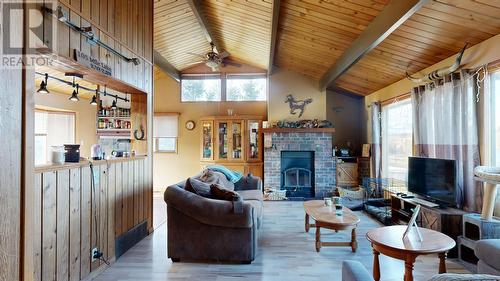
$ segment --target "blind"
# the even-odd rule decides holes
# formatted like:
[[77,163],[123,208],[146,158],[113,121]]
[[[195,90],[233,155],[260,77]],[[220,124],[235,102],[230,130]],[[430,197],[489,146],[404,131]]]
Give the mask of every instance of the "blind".
[[158,115],[154,116],[153,129],[153,133],[155,138],[157,138],[178,137],[178,121],[179,117],[178,114],[170,114],[166,115]]

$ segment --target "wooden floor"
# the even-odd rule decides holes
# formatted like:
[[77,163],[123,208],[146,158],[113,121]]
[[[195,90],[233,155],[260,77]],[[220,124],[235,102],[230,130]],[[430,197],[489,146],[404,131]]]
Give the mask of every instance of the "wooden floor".
[[[302,202],[265,202],[264,223],[259,242],[259,250],[255,261],[250,265],[215,264],[197,263],[178,263],[174,264],[166,257],[166,224],[161,225],[155,232],[126,253],[113,265],[101,274],[96,280],[214,280],[218,281],[249,280],[272,280],[287,281],[298,280],[302,281],[315,280],[341,280],[341,264],[343,260],[357,260],[363,263],[371,273],[372,265],[372,250],[365,236],[367,230],[380,226],[380,224],[364,213],[357,212],[361,219],[357,234],[359,245],[358,252],[352,253],[350,247],[332,247],[322,248],[320,253],[315,252],[314,242],[315,238],[314,231],[304,233],[304,214]],[[437,256],[418,257],[415,266],[415,280],[425,280],[438,272],[438,261]],[[381,263],[382,280],[403,280],[404,262],[381,256]],[[322,230],[323,239],[332,241],[349,240],[350,232],[340,232],[336,234],[327,230]],[[466,272],[460,264],[448,259],[447,263],[448,271],[462,273]]]

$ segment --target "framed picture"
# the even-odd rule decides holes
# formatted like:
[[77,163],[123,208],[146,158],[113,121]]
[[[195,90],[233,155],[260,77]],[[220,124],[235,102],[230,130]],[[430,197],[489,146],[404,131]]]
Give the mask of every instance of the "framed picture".
[[420,241],[422,241],[422,237],[420,232],[416,223],[416,220],[420,211],[420,205],[417,204],[414,210],[413,211],[412,217],[411,217],[407,227],[403,235],[403,240],[408,237],[409,234],[413,226],[414,227],[415,227],[417,233]]

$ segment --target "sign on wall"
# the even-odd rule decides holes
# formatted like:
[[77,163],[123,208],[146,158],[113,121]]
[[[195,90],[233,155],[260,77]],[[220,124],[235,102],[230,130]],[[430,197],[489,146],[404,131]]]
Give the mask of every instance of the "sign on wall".
[[75,49],[74,52],[74,59],[79,63],[87,67],[100,72],[106,75],[111,76],[112,76],[112,69],[110,66],[103,62],[80,51]]

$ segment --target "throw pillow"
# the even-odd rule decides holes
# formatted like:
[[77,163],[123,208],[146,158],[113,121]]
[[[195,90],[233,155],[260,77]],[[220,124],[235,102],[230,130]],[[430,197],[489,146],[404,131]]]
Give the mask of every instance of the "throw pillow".
[[243,200],[241,196],[236,192],[235,191],[226,189],[222,186],[218,184],[212,184],[210,185],[210,189],[212,196],[212,198],[215,199],[224,200],[233,202],[233,210],[235,214],[239,214],[243,213]]
[[185,190],[186,190],[206,198],[211,198],[211,190],[210,185],[201,181],[191,178],[187,178],[185,186]]
[[234,183],[233,183],[227,179],[227,178],[223,173],[215,171],[209,169],[205,169],[202,173],[202,174],[199,178],[199,180],[208,184],[218,184],[220,185],[224,188],[228,190],[234,190]]

